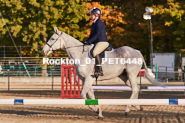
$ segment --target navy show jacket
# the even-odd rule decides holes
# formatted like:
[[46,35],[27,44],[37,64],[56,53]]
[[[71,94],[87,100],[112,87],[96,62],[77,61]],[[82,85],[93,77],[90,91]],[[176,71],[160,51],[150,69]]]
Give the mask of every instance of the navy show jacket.
[[100,18],[98,18],[94,24],[94,21],[91,27],[91,32],[89,38],[87,40],[88,43],[93,43],[93,44],[97,43],[101,41],[102,42],[103,41],[104,42],[108,42],[106,31],[105,25],[104,24]]

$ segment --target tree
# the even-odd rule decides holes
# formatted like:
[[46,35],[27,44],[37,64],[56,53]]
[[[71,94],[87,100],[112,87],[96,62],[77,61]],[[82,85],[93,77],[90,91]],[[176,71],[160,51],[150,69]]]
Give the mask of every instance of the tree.
[[[54,33],[53,28],[55,26],[57,26],[62,31],[67,33],[80,40],[83,40],[84,36],[83,35],[84,31],[80,28],[79,24],[80,22],[88,19],[86,13],[85,9],[86,5],[84,4],[80,4],[80,0],[28,0],[30,1],[24,0],[19,0],[13,1],[2,0],[0,5],[1,11],[10,30],[15,40],[17,45],[32,45],[33,47],[29,51],[25,51],[27,55],[34,55],[33,51],[37,51],[38,45],[44,45],[50,36]],[[0,36],[0,40],[2,40],[1,45],[11,45],[12,43],[9,37],[6,29],[4,23],[2,23],[2,18],[0,21],[0,30],[1,34]],[[41,49],[40,52],[41,54]]]
[[[53,27],[56,26],[61,30],[76,38],[81,41],[85,41],[88,37],[90,33],[90,26],[92,22],[89,17],[90,10],[94,7],[98,7],[102,10],[103,14],[102,19],[106,26],[106,28],[108,39],[113,45],[114,49],[121,46],[128,46],[132,47],[141,51],[143,55],[149,59],[149,29],[148,22],[142,18],[145,11],[145,6],[153,7],[154,11],[152,17],[153,27],[153,31],[154,43],[153,41],[154,52],[178,52],[185,46],[184,39],[184,30],[185,26],[184,19],[184,5],[185,1],[181,0],[161,0],[157,1],[149,0],[151,1],[145,0],[116,0],[110,1],[96,0],[92,2],[92,0],[28,0],[19,0],[13,1],[1,0],[0,9],[11,32],[15,40],[17,45],[33,45],[32,49],[24,51],[24,54],[34,56],[34,54],[37,50],[38,45],[44,45],[48,39],[53,33]],[[0,35],[1,45],[12,45],[6,29],[2,19],[0,19]],[[64,52],[57,52],[54,56],[59,56],[64,55]],[[39,51],[41,55],[41,50],[39,50]]]
[[[99,3],[103,6],[109,6],[113,8],[117,11],[119,11],[123,14],[122,19],[126,24],[122,25],[118,27],[125,31],[123,31],[114,35],[114,37],[117,36],[121,36],[120,40],[116,40],[108,39],[112,42],[118,42],[116,43],[118,44],[113,46],[117,47],[125,45],[135,48],[141,51],[145,58],[149,59],[149,46],[149,29],[148,21],[147,21],[143,19],[143,15],[145,12],[145,7],[151,7],[155,10],[154,11],[152,15],[153,29],[153,34],[154,40],[153,44],[154,52],[180,52],[180,51],[184,46],[185,48],[184,37],[184,12],[184,5],[185,1],[181,0],[162,0],[156,1],[140,0],[134,1],[136,0],[123,0],[125,1],[118,0],[110,1],[96,0],[96,2],[101,2]],[[149,63],[149,61],[146,62]]]
[[184,46],[185,48],[184,37],[185,24],[184,17],[185,17],[184,12],[185,7],[184,4],[185,2],[183,1],[178,1],[178,2],[174,0],[167,0],[166,4],[153,5],[154,11],[155,23],[154,24],[155,28],[154,32],[154,36],[157,37],[156,43],[155,44],[156,50],[158,50],[161,52],[180,52],[180,51]]

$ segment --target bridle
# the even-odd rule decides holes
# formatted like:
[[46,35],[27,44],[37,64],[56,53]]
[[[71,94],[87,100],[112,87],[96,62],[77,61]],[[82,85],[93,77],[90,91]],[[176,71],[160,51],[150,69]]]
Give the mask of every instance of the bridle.
[[52,47],[58,40],[62,34],[62,31],[61,33],[57,39],[56,39],[52,45],[48,44],[48,41],[46,44],[50,47],[50,51],[54,51]]
[[[50,45],[49,43],[48,45],[48,41],[46,44],[50,47],[50,51],[51,51],[55,52],[54,51],[52,47],[58,40],[60,37],[60,35],[61,37],[63,33],[61,31],[61,33],[58,38],[54,41],[54,43]],[[75,47],[83,46],[83,49],[82,54],[84,51],[84,46],[86,45],[82,44],[84,45],[72,46]],[[73,47],[67,47],[63,49],[71,48]]]

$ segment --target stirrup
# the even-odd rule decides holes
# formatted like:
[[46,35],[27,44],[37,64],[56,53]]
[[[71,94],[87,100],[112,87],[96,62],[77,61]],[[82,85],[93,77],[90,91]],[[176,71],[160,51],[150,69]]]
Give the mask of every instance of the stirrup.
[[99,69],[103,69],[98,67],[102,67],[100,66],[95,66],[99,68],[96,68],[94,73],[95,77],[102,76],[103,76],[103,72]]
[[103,76],[105,74],[101,73],[100,72],[100,76]]
[[95,77],[102,76],[103,76],[103,73],[98,73],[96,72],[94,73]]
[[98,71],[101,77],[102,75],[103,77],[103,73],[102,66],[98,66]]
[[95,72],[94,75],[97,79],[100,74],[97,72]]

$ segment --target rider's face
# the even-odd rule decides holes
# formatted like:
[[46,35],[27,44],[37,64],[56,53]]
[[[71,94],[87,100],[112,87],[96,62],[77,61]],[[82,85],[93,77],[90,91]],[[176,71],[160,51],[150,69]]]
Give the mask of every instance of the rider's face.
[[91,19],[93,20],[97,19],[96,18],[95,14],[91,14]]

